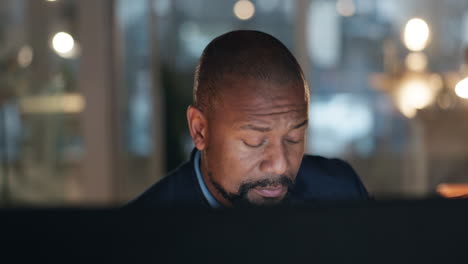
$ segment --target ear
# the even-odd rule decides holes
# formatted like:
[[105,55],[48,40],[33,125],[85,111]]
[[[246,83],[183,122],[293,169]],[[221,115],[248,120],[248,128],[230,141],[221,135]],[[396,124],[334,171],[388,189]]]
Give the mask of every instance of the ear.
[[207,119],[199,109],[191,105],[187,110],[187,118],[189,130],[191,136],[195,146],[200,151],[205,149],[207,144],[208,126]]

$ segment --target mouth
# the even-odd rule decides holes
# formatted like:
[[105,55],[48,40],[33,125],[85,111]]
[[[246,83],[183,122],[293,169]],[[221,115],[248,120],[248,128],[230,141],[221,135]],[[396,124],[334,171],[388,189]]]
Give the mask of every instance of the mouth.
[[277,198],[282,196],[286,193],[287,189],[287,187],[283,185],[279,184],[281,185],[275,185],[263,187],[258,187],[251,189],[259,195],[263,197],[273,198]]

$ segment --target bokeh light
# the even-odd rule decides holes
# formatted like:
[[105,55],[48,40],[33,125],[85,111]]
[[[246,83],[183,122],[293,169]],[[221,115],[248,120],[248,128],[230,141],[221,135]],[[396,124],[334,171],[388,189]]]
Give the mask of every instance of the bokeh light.
[[69,52],[73,49],[74,45],[74,41],[73,37],[69,34],[65,32],[59,32],[54,35],[52,42],[53,47],[56,52],[61,53],[65,53]]
[[428,79],[415,76],[411,76],[403,80],[397,92],[396,96],[397,106],[399,109],[406,117],[411,118],[415,116],[418,109],[422,109],[428,106],[434,102],[436,95],[441,88],[436,76],[428,78]]
[[406,24],[404,31],[404,42],[407,48],[412,51],[422,51],[426,46],[429,39],[430,34],[430,30],[428,25],[423,19],[417,18],[411,18]]
[[255,7],[253,3],[247,0],[240,0],[235,3],[233,10],[234,14],[238,19],[245,20],[252,18],[255,12]]
[[32,96],[21,98],[19,102],[19,105],[22,113],[36,114],[55,113],[78,113],[82,112],[86,105],[85,99],[82,95],[74,93],[66,93],[68,94],[56,95],[46,95]]
[[356,8],[353,0],[338,0],[336,4],[336,9],[339,15],[340,14],[341,16],[348,17],[352,16],[355,14],[356,10]]
[[459,82],[457,84],[455,87],[455,91],[456,95],[462,98],[467,99],[468,99],[468,77],[465,78]]
[[18,53],[17,57],[18,65],[20,65],[20,67],[25,68],[29,66],[32,62],[33,58],[33,52],[32,48],[28,45],[22,46]]
[[63,32],[59,32],[54,35],[54,36],[52,40],[52,46],[56,53],[60,56],[64,58],[71,58],[75,57],[77,53],[75,40],[73,38],[69,33]]
[[428,62],[427,56],[424,53],[420,52],[412,52],[407,55],[407,56],[405,60],[406,67],[410,70],[418,72],[421,72],[426,70]]

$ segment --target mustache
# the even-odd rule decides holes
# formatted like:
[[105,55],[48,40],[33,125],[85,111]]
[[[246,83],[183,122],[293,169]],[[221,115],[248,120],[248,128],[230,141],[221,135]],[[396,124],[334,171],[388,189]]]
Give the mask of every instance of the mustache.
[[243,196],[241,195],[246,193],[250,190],[259,187],[264,187],[280,185],[287,187],[290,191],[294,188],[295,181],[285,175],[279,175],[281,176],[267,177],[264,179],[259,180],[251,182],[246,182],[241,184],[239,188],[238,195]]
[[255,205],[251,204],[247,197],[248,192],[253,189],[257,187],[265,187],[278,185],[282,185],[287,187],[288,191],[284,200],[286,200],[293,189],[296,181],[285,175],[272,175],[264,177],[263,179],[241,183],[237,193],[231,193],[227,191],[219,184],[213,180],[211,173],[208,173],[209,179],[213,185],[222,196],[227,200],[231,202],[234,206],[243,207],[250,207]]

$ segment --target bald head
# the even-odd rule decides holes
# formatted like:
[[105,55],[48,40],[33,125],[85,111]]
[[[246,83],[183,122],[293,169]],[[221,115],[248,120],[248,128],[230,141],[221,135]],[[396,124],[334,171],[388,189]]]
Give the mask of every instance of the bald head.
[[211,41],[205,49],[199,61],[195,74],[193,95],[194,99],[194,103],[200,110],[205,111],[212,108],[214,103],[224,89],[229,89],[230,85],[225,85],[227,80],[258,80],[273,84],[277,86],[290,87],[292,83],[294,86],[304,88],[304,94],[308,98],[308,88],[304,79],[302,71],[296,60],[289,50],[278,40],[271,35],[257,31],[241,30],[227,33],[220,36]]

